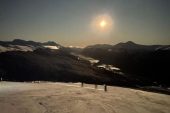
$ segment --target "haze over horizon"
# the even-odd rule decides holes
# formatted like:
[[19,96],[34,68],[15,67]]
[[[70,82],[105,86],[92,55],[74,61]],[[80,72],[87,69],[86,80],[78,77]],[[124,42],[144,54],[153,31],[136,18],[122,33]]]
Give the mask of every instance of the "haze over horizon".
[[54,41],[62,45],[67,46],[81,46],[83,47],[88,45],[105,43],[106,44],[115,44],[121,42],[132,41],[136,43],[148,45],[151,44],[159,44],[166,45],[170,44],[170,35],[169,31],[170,27],[170,13],[169,15],[170,7],[170,0],[126,0],[128,1],[122,0],[70,0],[30,0],[0,0],[0,40],[6,41],[10,41],[14,39],[19,38],[25,40],[30,40],[42,42],[49,41]]

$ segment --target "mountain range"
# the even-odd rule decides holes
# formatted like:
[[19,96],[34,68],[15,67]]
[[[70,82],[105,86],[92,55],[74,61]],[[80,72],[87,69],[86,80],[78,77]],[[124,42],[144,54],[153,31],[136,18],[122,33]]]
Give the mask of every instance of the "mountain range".
[[[168,78],[170,74],[168,65],[170,64],[170,45],[143,45],[137,44],[131,41],[124,43],[119,43],[115,45],[101,44],[94,45],[88,46],[84,48],[65,47],[52,41],[41,43],[42,42],[27,41],[19,39],[16,39],[12,41],[0,41],[0,75],[3,79],[13,81],[32,81],[37,80],[54,81],[77,82],[85,82],[90,83],[105,84],[136,87],[137,86],[149,86],[153,85],[169,87],[170,83]],[[92,58],[98,61],[93,64],[86,57]],[[111,69],[121,69],[118,71]],[[104,65],[106,67],[101,67]]]
[[160,81],[164,83],[169,84],[169,82],[168,78],[170,74],[168,67],[168,66],[170,63],[170,45],[143,45],[137,44],[131,41],[129,41],[125,43],[121,43],[114,45],[99,44],[90,46],[89,46],[83,49],[81,53],[81,54],[95,58],[101,61],[100,62],[100,63],[109,64],[111,64],[119,68],[124,72],[130,74],[134,76],[139,76],[148,78],[156,81]]

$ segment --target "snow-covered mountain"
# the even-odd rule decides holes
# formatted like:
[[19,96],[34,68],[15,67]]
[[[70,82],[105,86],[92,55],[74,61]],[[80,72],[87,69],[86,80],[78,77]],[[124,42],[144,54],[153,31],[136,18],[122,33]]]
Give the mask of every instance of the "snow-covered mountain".
[[33,51],[38,48],[45,48],[54,49],[58,49],[62,47],[62,46],[54,42],[50,41],[42,43],[41,42],[27,41],[19,39],[15,39],[12,41],[0,41],[0,52],[13,51]]

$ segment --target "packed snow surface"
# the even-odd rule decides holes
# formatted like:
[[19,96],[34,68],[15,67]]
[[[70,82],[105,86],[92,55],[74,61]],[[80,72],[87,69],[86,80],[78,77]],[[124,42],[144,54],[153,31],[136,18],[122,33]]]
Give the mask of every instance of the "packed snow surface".
[[82,88],[80,83],[62,83],[40,82],[27,83],[11,82],[0,82],[0,113],[169,113],[170,109],[170,96],[168,95],[154,93],[131,89],[129,88],[125,88],[109,86],[107,87],[108,91],[107,92],[103,91],[103,85],[99,86],[95,89],[94,85],[89,85],[85,84]]

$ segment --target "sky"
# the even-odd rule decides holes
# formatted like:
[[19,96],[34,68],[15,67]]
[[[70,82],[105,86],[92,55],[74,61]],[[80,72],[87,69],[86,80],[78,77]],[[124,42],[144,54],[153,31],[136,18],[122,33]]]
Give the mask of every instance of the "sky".
[[[0,0],[0,40],[5,41],[10,41],[14,39],[20,39],[37,41],[41,42],[50,41],[55,41],[55,42],[65,46],[78,46],[83,47],[88,45],[99,44],[115,44],[121,42],[132,41],[141,44],[149,45],[152,44],[161,44],[165,45],[170,44],[170,0]],[[104,20],[106,24],[105,28],[100,26],[102,19],[99,18],[104,16]],[[92,26],[95,22],[96,26]]]

